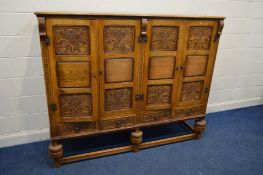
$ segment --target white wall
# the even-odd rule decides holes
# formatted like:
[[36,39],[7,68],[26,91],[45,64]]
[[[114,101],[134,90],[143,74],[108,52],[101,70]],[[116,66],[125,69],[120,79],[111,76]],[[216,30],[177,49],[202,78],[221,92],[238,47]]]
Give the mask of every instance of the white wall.
[[210,95],[208,111],[211,112],[253,105],[259,104],[263,103],[263,0],[168,0],[76,0],[72,1],[66,0],[61,1],[47,0],[0,0],[0,108],[0,147],[42,140],[49,138],[48,127],[48,120],[43,77],[40,47],[38,35],[37,20],[33,13],[36,11],[68,11],[107,12],[144,13],[167,14],[218,15],[227,17],[220,43],[215,69],[212,87],[212,91]]

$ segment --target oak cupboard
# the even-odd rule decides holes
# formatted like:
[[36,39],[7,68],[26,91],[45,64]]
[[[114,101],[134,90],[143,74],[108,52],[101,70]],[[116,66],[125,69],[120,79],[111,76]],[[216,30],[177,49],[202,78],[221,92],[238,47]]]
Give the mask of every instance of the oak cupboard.
[[[166,16],[119,14],[98,14],[43,12],[37,12],[42,53],[51,135],[51,143],[49,147],[49,151],[57,166],[64,163],[123,152],[141,149],[168,143],[199,138],[206,125],[205,116],[207,103],[219,40],[223,27],[223,17],[190,16]],[[63,147],[62,140],[107,133],[125,130],[134,130],[131,134],[131,145],[70,156],[63,156]],[[193,132],[190,134],[147,142],[143,142],[143,134],[140,128],[174,122],[183,122],[190,119],[195,119],[195,124],[193,128],[187,125]]]

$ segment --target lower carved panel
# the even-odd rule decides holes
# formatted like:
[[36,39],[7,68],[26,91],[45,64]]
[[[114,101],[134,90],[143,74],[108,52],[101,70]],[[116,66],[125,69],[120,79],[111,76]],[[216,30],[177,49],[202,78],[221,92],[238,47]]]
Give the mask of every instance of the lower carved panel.
[[172,112],[169,108],[169,110],[162,110],[154,113],[144,114],[142,115],[143,121],[144,122],[152,122],[164,120],[172,118]]
[[91,116],[92,114],[92,98],[90,94],[67,94],[69,95],[64,94],[62,95],[60,95],[60,99],[61,115],[63,117],[70,117],[87,116]]
[[150,105],[167,104],[169,104],[171,100],[172,85],[150,85],[152,86],[148,86],[147,95],[147,104]]
[[206,108],[203,106],[200,107],[200,106],[196,107],[193,107],[189,108],[179,109],[175,110],[175,117],[178,118],[190,116],[196,115],[205,114]]
[[184,102],[189,101],[200,100],[201,98],[204,82],[202,81],[194,81],[192,82],[185,82],[182,84],[181,95],[181,101]]
[[132,104],[132,89],[130,88],[123,88],[119,89],[109,89],[105,91],[105,111],[119,110],[124,109],[131,108]]
[[96,130],[96,122],[79,122],[75,123],[62,123],[58,124],[57,130],[59,135],[61,135],[61,136],[74,134],[85,133],[90,132]]
[[135,117],[133,116],[129,117],[127,117],[119,118],[115,119],[103,120],[100,121],[100,125],[101,129],[109,129],[120,128],[134,125],[135,123]]

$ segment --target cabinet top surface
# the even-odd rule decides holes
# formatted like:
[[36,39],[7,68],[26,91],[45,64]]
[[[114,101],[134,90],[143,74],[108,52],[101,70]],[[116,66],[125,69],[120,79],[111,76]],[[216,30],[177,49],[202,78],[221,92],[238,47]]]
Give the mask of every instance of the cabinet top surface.
[[141,18],[139,17],[158,18],[186,18],[205,19],[223,19],[226,17],[220,16],[209,16],[191,15],[180,15],[156,14],[158,13],[152,14],[147,14],[145,13],[141,14],[135,13],[137,14],[127,13],[102,13],[84,12],[54,12],[42,11],[38,11],[40,12],[35,12],[35,15],[39,17],[44,16],[85,16],[104,17],[132,17],[137,18],[135,17]]

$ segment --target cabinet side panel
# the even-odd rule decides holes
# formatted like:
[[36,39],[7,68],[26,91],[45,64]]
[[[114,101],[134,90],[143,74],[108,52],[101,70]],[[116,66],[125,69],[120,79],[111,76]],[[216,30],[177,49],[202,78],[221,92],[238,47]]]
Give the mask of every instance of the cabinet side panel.
[[50,127],[50,133],[51,137],[55,136],[56,135],[55,131],[56,133],[55,126],[56,128],[56,123],[54,119],[54,113],[51,108],[51,104],[53,104],[53,97],[51,81],[50,66],[49,60],[49,56],[48,52],[49,52],[47,45],[48,45],[47,35],[46,28],[46,19],[43,17],[38,17],[38,21],[40,38],[41,49],[42,59],[43,69],[45,82],[46,94],[48,110]]
[[214,39],[213,37],[214,40],[211,46],[211,50],[209,55],[212,59],[212,61],[210,62],[208,62],[207,70],[208,74],[206,83],[207,93],[205,93],[204,98],[204,103],[207,103],[208,101],[210,91],[211,87],[211,84],[213,76],[214,69],[216,58],[217,53],[218,49],[219,41],[220,36],[221,36],[224,25],[224,24],[223,20],[219,20],[221,21],[218,21],[216,26],[215,27],[216,31],[215,29]]

